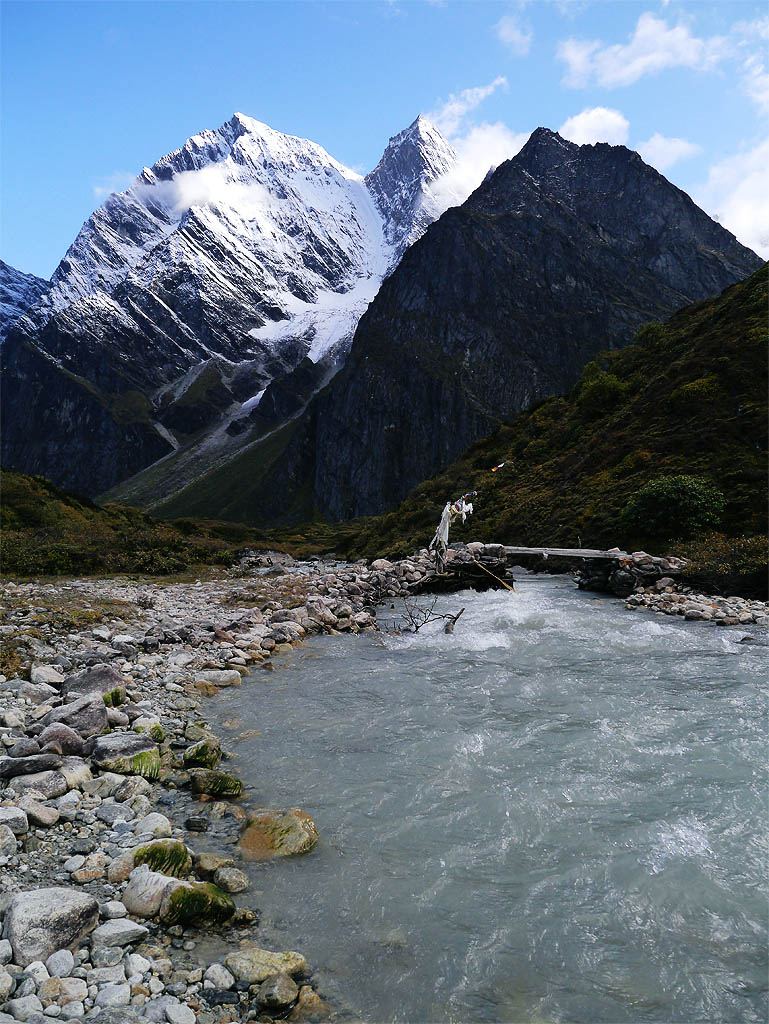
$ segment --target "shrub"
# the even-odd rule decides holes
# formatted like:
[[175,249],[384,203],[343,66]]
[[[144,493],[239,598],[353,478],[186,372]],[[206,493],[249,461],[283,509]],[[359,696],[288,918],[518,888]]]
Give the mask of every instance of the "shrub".
[[577,404],[581,413],[590,419],[597,418],[611,411],[624,402],[628,389],[628,385],[613,374],[599,371],[596,375],[581,384],[577,400]]
[[674,390],[669,399],[671,408],[676,412],[684,414],[689,413],[696,413],[714,402],[718,396],[720,391],[718,379],[712,374],[689,382]]
[[670,475],[659,477],[649,482],[633,494],[621,514],[622,525],[632,533],[649,538],[670,539],[674,537],[689,538],[697,531],[719,524],[726,502],[724,494],[704,478],[686,475]]
[[684,577],[689,584],[709,592],[766,600],[768,592],[768,580],[769,566],[767,538],[761,536],[745,537],[728,537],[719,533],[711,533],[680,549],[690,560],[684,571]]

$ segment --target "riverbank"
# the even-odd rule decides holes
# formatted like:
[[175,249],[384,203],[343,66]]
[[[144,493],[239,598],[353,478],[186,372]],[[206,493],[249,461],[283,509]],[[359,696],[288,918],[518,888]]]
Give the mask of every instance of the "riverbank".
[[[0,1021],[41,1019],[148,1020],[185,1024],[257,1019],[312,1020],[335,1012],[313,988],[313,976],[300,952],[263,949],[259,942],[259,914],[238,864],[242,857],[290,856],[310,848],[318,837],[314,825],[290,807],[259,814],[258,798],[227,770],[227,745],[208,726],[207,700],[256,671],[270,671],[274,660],[314,633],[356,633],[376,628],[375,607],[431,586],[435,571],[426,552],[395,564],[381,559],[370,564],[293,563],[286,556],[252,553],[233,569],[209,579],[162,583],[124,579],[2,584],[0,707],[0,780],[0,865],[5,939],[0,944]],[[454,553],[456,564],[486,562],[500,574],[499,544]],[[273,841],[278,824],[290,839]]]

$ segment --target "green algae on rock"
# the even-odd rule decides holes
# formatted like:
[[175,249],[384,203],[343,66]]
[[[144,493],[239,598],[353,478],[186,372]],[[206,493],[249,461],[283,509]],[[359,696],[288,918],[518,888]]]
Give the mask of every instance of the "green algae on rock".
[[217,738],[212,736],[208,736],[186,748],[183,754],[183,761],[185,768],[198,767],[208,769],[215,769],[222,757],[221,747]]
[[101,771],[112,772],[123,775],[139,775],[152,781],[158,778],[161,766],[160,752],[154,741],[147,737],[134,733],[112,733],[97,738],[91,756],[93,762]]
[[169,839],[161,839],[134,849],[134,865],[147,864],[151,870],[167,875],[182,878],[190,874],[192,867],[192,856],[185,844],[177,840]]
[[212,883],[208,882],[180,882],[167,893],[160,908],[160,918],[168,923],[187,924],[222,923],[230,919],[235,912],[235,903],[229,895]]
[[302,809],[292,808],[284,811],[261,808],[249,813],[244,830],[237,848],[245,860],[269,860],[275,857],[281,857],[305,853],[314,847],[319,838],[317,828],[313,820]]
[[236,777],[220,771],[203,769],[194,769],[190,772],[192,789],[194,793],[224,797],[239,797],[242,792],[242,782]]

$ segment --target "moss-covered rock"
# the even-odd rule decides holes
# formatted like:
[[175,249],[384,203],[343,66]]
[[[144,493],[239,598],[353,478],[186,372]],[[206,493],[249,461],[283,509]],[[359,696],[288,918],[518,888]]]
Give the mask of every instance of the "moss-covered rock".
[[163,743],[165,740],[165,734],[162,727],[159,723],[152,726],[149,730],[149,736],[157,743]]
[[134,733],[122,732],[97,737],[91,756],[93,764],[101,771],[106,771],[124,775],[139,775],[150,780],[158,779],[161,766],[160,753],[154,741],[148,737]]
[[160,918],[168,923],[189,924],[218,924],[229,920],[235,912],[235,904],[231,897],[211,882],[182,882],[167,893],[160,908]]
[[217,770],[193,769],[190,774],[191,778],[191,786],[194,793],[223,797],[239,797],[242,792],[242,782],[236,777]]
[[192,857],[190,852],[182,842],[171,839],[161,839],[134,849],[134,862],[136,866],[147,864],[151,870],[179,878],[183,878],[190,874],[192,867]]
[[198,767],[208,769],[215,769],[221,759],[222,754],[218,739],[213,736],[207,736],[187,748],[183,754],[183,761],[185,768]]
[[117,707],[125,702],[126,696],[124,687],[120,686],[116,686],[104,693],[103,698],[104,702],[107,707]]
[[258,809],[249,814],[237,848],[245,860],[269,860],[273,858],[305,853],[312,849],[318,841],[318,832],[314,821],[303,811],[295,807],[284,811],[268,809]]

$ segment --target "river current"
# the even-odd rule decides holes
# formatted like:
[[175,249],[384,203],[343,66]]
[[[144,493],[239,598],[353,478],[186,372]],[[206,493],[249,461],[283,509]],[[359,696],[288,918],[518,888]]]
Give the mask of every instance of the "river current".
[[[577,591],[568,578],[523,576],[515,593],[460,594],[441,597],[436,611],[465,611],[451,637],[434,624],[414,635],[317,638],[216,699],[217,724],[229,727],[228,746],[239,756],[232,764],[262,807],[302,807],[317,823],[321,839],[311,854],[249,867],[253,901],[264,913],[260,941],[274,949],[297,948],[309,958],[321,992],[365,1022],[767,1021],[766,647],[738,642],[762,631],[726,629],[625,609],[622,602]],[[397,612],[379,610],[380,625]],[[258,731],[238,741],[237,729]]]

